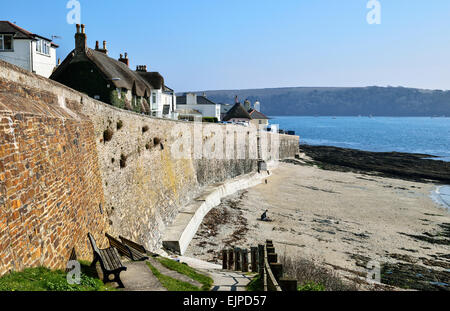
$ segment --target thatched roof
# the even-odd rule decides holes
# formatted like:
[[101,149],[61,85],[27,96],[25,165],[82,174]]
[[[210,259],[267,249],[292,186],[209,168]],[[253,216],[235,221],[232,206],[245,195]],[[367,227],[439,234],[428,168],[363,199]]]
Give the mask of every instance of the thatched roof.
[[247,119],[251,120],[251,116],[250,115],[240,103],[236,103],[227,113],[223,119],[224,121],[228,121],[232,119]]
[[58,76],[64,72],[70,64],[80,61],[80,58],[89,61],[97,67],[105,79],[106,80],[117,88],[123,88],[131,91],[138,96],[150,96],[152,88],[152,85],[138,73],[132,70],[125,64],[106,55],[105,53],[93,50],[88,48],[86,52],[87,53],[75,55],[75,50],[70,53],[63,62],[53,73],[50,78],[51,79],[57,80]]
[[161,89],[165,87],[164,80],[163,76],[158,72],[150,72],[136,71],[137,74],[141,77],[148,83],[152,86],[153,89]]

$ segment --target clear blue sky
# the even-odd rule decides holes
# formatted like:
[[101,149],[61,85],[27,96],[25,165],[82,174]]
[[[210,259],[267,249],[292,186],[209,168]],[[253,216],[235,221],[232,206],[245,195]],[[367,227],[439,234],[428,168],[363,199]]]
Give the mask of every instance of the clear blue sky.
[[[184,0],[89,0],[80,0],[82,23],[86,24],[89,47],[93,48],[96,40],[107,40],[111,57],[118,58],[119,53],[128,52],[133,69],[137,65],[148,65],[152,71],[160,71],[165,77],[166,83],[177,91],[302,86],[351,86],[386,85],[438,89],[450,89],[450,0],[379,0],[382,6],[382,16],[381,25],[370,25],[366,22],[367,0]],[[75,26],[66,23],[66,0],[47,0],[43,1],[16,0],[1,2],[0,20],[9,20],[30,31],[45,36],[57,35],[63,37],[54,41],[59,44],[58,55],[62,59],[73,49]]]

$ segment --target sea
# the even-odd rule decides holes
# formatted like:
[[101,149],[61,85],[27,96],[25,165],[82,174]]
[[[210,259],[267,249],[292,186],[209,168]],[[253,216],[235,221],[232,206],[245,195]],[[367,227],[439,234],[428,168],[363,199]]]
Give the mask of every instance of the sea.
[[[300,136],[300,143],[304,144],[342,147],[377,152],[393,152],[418,153],[436,156],[435,160],[450,162],[450,118],[446,117],[374,117],[370,116],[350,117],[318,117],[296,116],[273,116],[269,123],[273,125],[279,125],[279,129],[295,131],[296,135]],[[433,198],[441,204],[450,209],[450,186],[441,186],[433,193]]]

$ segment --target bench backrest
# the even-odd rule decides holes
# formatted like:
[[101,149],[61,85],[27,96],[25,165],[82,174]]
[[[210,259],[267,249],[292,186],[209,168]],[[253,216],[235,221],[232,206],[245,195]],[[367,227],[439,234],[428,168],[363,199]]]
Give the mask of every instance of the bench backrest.
[[136,243],[121,236],[119,236],[119,237],[123,243],[124,244],[135,249],[136,250],[142,253],[142,254],[146,254],[147,252],[145,248],[141,245]]
[[88,233],[88,237],[92,247],[94,251],[95,252],[100,255],[100,252],[97,246],[94,238],[91,233]]
[[108,239],[111,247],[113,247],[117,249],[121,254],[126,256],[131,257],[131,252],[128,247],[121,242],[116,239],[107,233],[105,233],[105,235]]

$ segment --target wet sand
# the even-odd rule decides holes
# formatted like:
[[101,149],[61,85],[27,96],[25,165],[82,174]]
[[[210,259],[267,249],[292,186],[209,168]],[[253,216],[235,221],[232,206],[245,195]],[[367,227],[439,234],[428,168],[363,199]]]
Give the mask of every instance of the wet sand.
[[[224,199],[221,205],[215,208],[207,215],[187,251],[186,255],[213,262],[220,263],[218,255],[222,248],[231,246],[248,247],[263,243],[267,239],[273,240],[278,253],[282,255],[307,258],[336,269],[344,275],[356,274],[350,271],[366,271],[367,262],[373,260],[381,263],[385,277],[383,283],[411,287],[396,278],[404,278],[406,274],[414,273],[425,288],[433,280],[442,288],[442,283],[450,283],[450,238],[449,234],[450,213],[432,200],[429,196],[437,187],[433,184],[356,173],[322,170],[316,166],[281,163],[268,180],[268,184],[262,184]],[[266,208],[274,222],[262,222],[257,220]],[[413,278],[409,282],[416,283]]]

